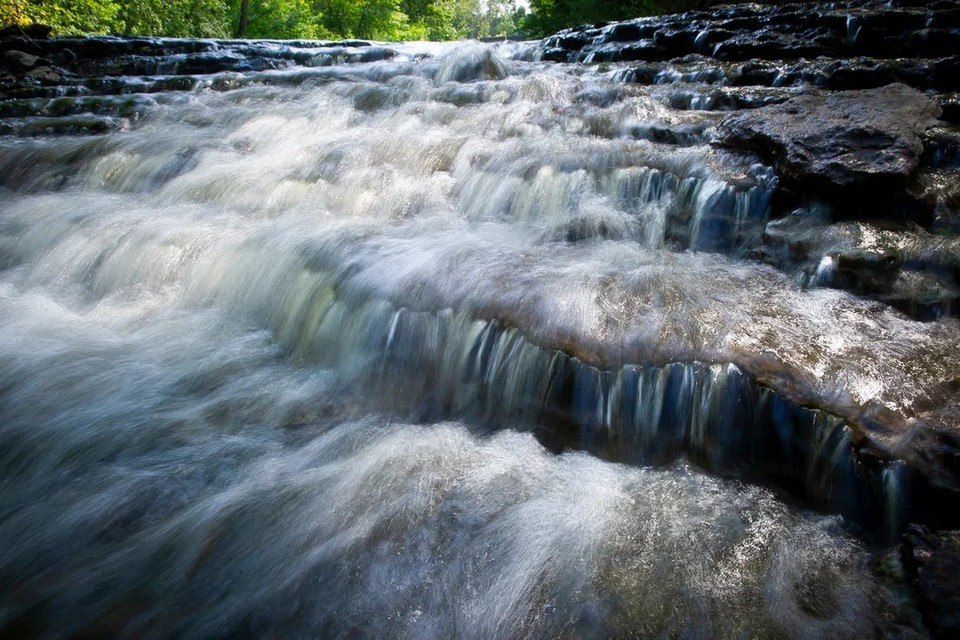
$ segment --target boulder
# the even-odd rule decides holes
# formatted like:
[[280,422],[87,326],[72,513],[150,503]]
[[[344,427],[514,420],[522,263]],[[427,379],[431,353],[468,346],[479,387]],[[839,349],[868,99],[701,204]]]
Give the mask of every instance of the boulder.
[[923,149],[922,135],[936,123],[942,110],[934,100],[902,84],[892,84],[875,89],[829,93],[813,90],[783,102],[727,117],[718,127],[714,142],[718,146],[752,151],[776,166],[785,184],[804,189],[816,190],[830,198],[842,200],[846,203],[859,199],[875,203],[892,193],[902,191],[915,175]]
[[833,264],[832,281],[825,284],[860,293],[885,293],[890,292],[900,272],[902,261],[895,251],[883,250],[868,251],[856,249],[836,253],[830,256]]
[[42,61],[39,57],[25,52],[14,50],[4,52],[0,58],[0,68],[6,69],[13,72],[25,72],[37,66]]
[[606,42],[627,42],[642,39],[648,35],[646,31],[636,24],[630,23],[623,23],[615,25],[609,29],[604,38]]
[[25,79],[32,81],[38,82],[42,84],[53,85],[59,84],[62,80],[62,76],[54,69],[48,66],[38,66],[25,74]]

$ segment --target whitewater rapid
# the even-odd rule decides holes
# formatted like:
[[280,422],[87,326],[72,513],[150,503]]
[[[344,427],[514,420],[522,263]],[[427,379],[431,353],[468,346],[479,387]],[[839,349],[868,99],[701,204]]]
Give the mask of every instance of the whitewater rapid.
[[[515,638],[738,637],[856,638],[893,632],[916,621],[872,567],[879,561],[841,518],[805,509],[810,504],[749,483],[707,475],[702,468],[733,472],[745,461],[737,397],[811,427],[822,441],[781,453],[817,505],[855,510],[865,494],[852,474],[851,435],[839,417],[871,403],[908,413],[924,411],[923,371],[959,365],[954,324],[920,323],[839,290],[806,288],[771,266],[739,259],[764,226],[776,180],[770,169],[711,148],[702,133],[714,114],[669,109],[654,89],[625,86],[604,69],[538,63],[516,46],[459,45],[405,52],[391,61],[220,76],[191,92],[143,94],[144,115],[103,136],[0,137],[0,555],[0,630],[38,636]],[[571,421],[602,437],[607,460],[568,448],[592,444],[565,433]],[[683,145],[653,142],[653,125],[685,131]],[[833,413],[790,405],[813,397]],[[896,532],[897,507],[877,506]],[[758,386],[750,375],[778,384],[784,396]]]

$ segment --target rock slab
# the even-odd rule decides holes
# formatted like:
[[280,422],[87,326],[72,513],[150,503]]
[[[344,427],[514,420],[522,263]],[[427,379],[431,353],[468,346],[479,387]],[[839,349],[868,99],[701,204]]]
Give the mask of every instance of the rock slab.
[[814,90],[782,103],[727,117],[719,124],[714,144],[724,147],[750,150],[777,166],[783,179],[800,187],[821,190],[833,196],[855,197],[866,196],[871,200],[904,188],[915,175],[923,150],[922,134],[936,123],[941,111],[937,103],[923,94],[902,84],[897,83],[874,89],[828,93]]

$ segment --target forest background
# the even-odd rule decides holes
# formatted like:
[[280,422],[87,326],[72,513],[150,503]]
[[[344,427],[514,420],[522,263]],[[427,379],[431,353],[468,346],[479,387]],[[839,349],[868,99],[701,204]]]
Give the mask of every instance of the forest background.
[[0,0],[0,25],[41,23],[52,27],[55,35],[82,34],[112,34],[226,38],[231,37],[291,39],[333,39],[356,38],[391,41],[416,40],[444,40],[510,37],[540,37],[569,26],[608,20],[619,20],[702,7],[714,3],[710,0],[290,0]]

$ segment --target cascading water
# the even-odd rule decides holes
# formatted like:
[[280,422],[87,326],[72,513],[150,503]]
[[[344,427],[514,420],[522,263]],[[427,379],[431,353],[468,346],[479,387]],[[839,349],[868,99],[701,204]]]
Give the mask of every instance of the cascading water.
[[[176,78],[178,60],[158,60],[125,81],[137,97],[93,100],[88,96],[7,101],[10,136],[0,138],[0,604],[0,635],[58,637],[716,637],[853,638],[911,633],[918,617],[872,570],[868,544],[895,537],[910,514],[904,508],[909,472],[901,462],[861,454],[857,423],[885,410],[921,411],[924,367],[960,367],[954,323],[923,324],[839,290],[798,287],[791,275],[743,258],[764,234],[777,177],[758,160],[707,145],[714,114],[675,111],[656,89],[623,84],[622,72],[541,62],[523,45],[399,46],[399,54],[299,53],[290,69]],[[26,113],[36,109],[99,110],[109,134],[85,137]]]

